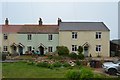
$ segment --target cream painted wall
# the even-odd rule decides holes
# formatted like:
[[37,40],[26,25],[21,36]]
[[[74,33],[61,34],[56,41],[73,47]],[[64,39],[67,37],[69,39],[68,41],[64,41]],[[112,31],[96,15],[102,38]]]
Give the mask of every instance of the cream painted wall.
[[[81,46],[87,42],[88,43],[90,47],[89,48],[89,52],[88,57],[90,54],[94,57],[95,57],[99,54],[96,52],[96,45],[101,45],[102,47],[102,52],[101,50],[100,55],[105,57],[109,57],[109,53],[110,49],[109,51],[110,46],[109,41],[109,31],[73,31],[73,32],[78,32],[77,35],[78,33],[78,37],[77,40],[73,40],[72,38],[72,31],[63,31],[59,31],[59,46],[67,46],[71,53],[72,51],[72,45],[74,45]],[[96,32],[102,32],[102,38],[98,40],[95,38]]]
[[12,33],[14,34],[11,33],[6,34],[8,35],[8,39],[6,40],[4,40],[3,35],[2,33],[2,52],[3,50],[3,46],[8,46],[8,50],[11,54],[11,46],[13,43],[17,43],[17,39],[16,41],[17,37],[17,34]]

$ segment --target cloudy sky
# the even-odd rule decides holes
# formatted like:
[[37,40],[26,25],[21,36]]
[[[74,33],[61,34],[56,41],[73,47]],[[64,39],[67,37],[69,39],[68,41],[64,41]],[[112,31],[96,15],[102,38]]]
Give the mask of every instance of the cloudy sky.
[[106,2],[98,1],[99,2],[92,0],[94,1],[89,2],[86,0],[84,3],[83,1],[79,2],[70,0],[69,2],[59,2],[55,1],[51,2],[42,2],[30,0],[31,1],[21,2],[14,2],[3,1],[0,5],[1,7],[0,12],[2,15],[0,16],[1,22],[0,20],[0,24],[4,24],[4,20],[6,17],[9,18],[10,24],[38,24],[38,20],[40,16],[43,20],[43,24],[57,24],[57,19],[59,16],[62,20],[68,22],[66,21],[85,22],[104,22],[108,27],[111,31],[110,32],[110,39],[117,39],[118,37],[118,4],[117,0],[106,0]]

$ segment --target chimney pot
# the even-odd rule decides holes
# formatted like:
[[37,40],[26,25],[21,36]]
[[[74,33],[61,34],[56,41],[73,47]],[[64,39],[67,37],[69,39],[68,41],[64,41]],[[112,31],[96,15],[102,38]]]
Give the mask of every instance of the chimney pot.
[[39,18],[39,25],[43,25],[41,24],[43,23],[41,18]]
[[61,21],[62,23],[62,21],[59,17],[58,20],[58,27],[60,23]]
[[7,19],[6,17],[5,24],[6,25],[10,24],[9,23],[8,17]]

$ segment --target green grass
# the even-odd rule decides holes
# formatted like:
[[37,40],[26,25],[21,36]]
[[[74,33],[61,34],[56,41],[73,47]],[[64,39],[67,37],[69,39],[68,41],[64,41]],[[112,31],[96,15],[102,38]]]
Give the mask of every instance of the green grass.
[[3,65],[3,76],[6,78],[64,78],[64,74],[66,73],[67,69],[63,68],[58,69],[54,69],[50,70],[52,69],[38,67],[34,65],[28,65],[27,63],[19,62],[17,63],[3,63],[2,67]]
[[[17,62],[15,63],[3,63],[2,66],[3,73],[2,71],[3,75],[1,75],[5,78],[65,78],[65,75],[70,69],[79,70],[81,69],[78,67],[73,67],[67,68],[69,67],[65,68],[56,68],[52,69],[39,67],[35,65],[28,65],[27,63],[23,62]],[[104,75],[100,75],[100,74],[97,76],[101,77]]]

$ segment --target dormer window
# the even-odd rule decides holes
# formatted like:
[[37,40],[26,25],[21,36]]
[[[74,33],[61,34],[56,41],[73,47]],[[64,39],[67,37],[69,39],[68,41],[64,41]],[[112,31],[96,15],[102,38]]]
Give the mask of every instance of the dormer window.
[[8,34],[3,34],[4,40],[7,40],[8,38]]

